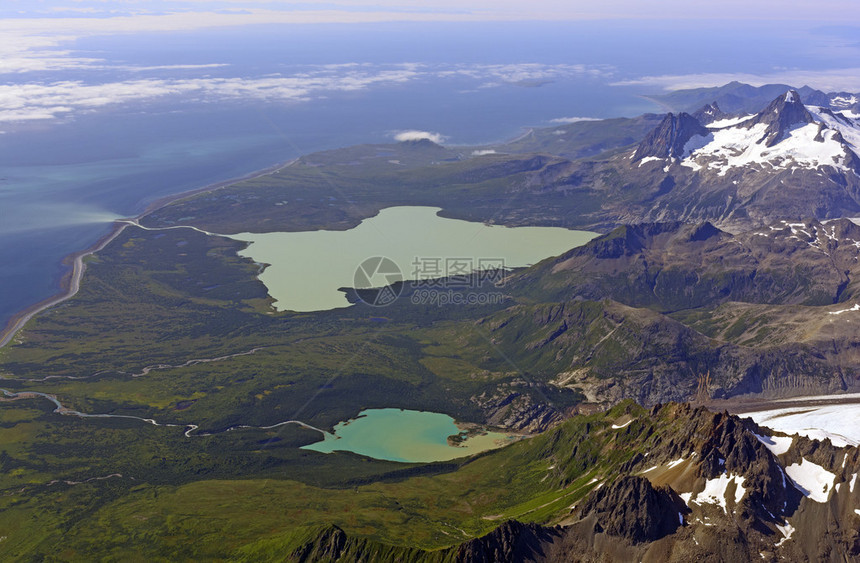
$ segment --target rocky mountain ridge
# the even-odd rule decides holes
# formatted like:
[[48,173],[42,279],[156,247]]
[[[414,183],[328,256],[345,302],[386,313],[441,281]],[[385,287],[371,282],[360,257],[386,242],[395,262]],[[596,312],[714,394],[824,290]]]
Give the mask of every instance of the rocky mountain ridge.
[[735,80],[722,86],[675,90],[669,93],[648,96],[652,99],[666,106],[675,112],[683,111],[692,112],[706,104],[716,101],[723,110],[730,114],[752,114],[760,111],[775,98],[789,90],[796,89],[806,103],[836,109],[852,109],[860,112],[860,98],[857,94],[841,91],[826,92],[807,86],[797,88],[787,84],[767,84],[756,87]]
[[812,216],[820,220],[860,215],[860,114],[822,106],[805,105],[798,90],[788,90],[772,100],[765,108],[754,114],[714,119],[721,110],[710,103],[697,112],[702,121],[687,113],[669,114],[630,152],[622,152],[601,160],[575,162],[556,166],[554,176],[541,175],[541,192],[584,193],[601,201],[600,209],[590,214],[596,228],[649,221],[710,221],[719,227],[735,232],[765,225],[780,219],[795,221]]
[[695,136],[707,136],[710,132],[697,119],[689,114],[683,112],[677,115],[671,113],[667,114],[661,123],[655,129],[650,132],[638,146],[632,157],[634,163],[646,158],[664,159],[669,158],[679,158],[683,156],[686,144]]
[[[591,493],[552,526],[508,521],[484,536],[447,549],[430,552],[365,544],[330,529],[291,552],[286,559],[294,561],[309,561],[308,554],[325,554],[328,560],[390,560],[479,562],[500,561],[604,561],[608,560],[687,561],[702,558],[725,561],[754,560],[804,560],[839,561],[860,558],[860,535],[856,525],[860,520],[860,488],[856,487],[860,463],[860,451],[854,447],[836,448],[829,443],[773,434],[756,426],[752,421],[672,402],[646,411],[631,405],[616,407],[612,412],[627,412],[616,419],[594,424],[591,433],[638,436],[649,444],[647,450],[593,481]],[[550,450],[543,446],[540,455],[549,455],[557,469],[548,476],[559,479],[569,447],[563,426],[549,433]]]
[[[690,400],[701,394],[700,379],[708,374],[707,397],[722,398],[754,393],[772,397],[860,390],[860,345],[852,324],[860,310],[860,226],[845,219],[831,222],[778,223],[735,236],[708,224],[660,223],[625,226],[573,250],[510,276],[503,287],[521,302],[477,321],[482,338],[460,338],[462,353],[483,370],[506,372],[508,357],[537,382],[581,392],[592,402],[608,404],[628,397],[647,405],[670,400]],[[472,398],[486,413],[507,413],[498,421],[517,419],[511,407],[503,408],[514,394],[502,393],[497,396]],[[479,354],[489,337],[503,356]],[[453,335],[467,334],[475,330],[465,325]]]

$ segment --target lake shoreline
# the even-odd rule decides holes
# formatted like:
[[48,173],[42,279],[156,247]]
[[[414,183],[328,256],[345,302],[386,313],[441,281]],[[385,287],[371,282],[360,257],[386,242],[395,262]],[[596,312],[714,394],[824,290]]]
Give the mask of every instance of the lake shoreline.
[[138,215],[129,219],[114,220],[111,230],[85,249],[71,253],[61,260],[62,265],[70,268],[58,281],[59,291],[53,295],[26,307],[12,315],[0,332],[0,349],[6,346],[25,325],[36,315],[71,298],[78,292],[81,280],[86,269],[85,258],[102,250],[131,224],[136,223],[148,215],[177,201],[196,195],[216,190],[249,180],[272,174],[297,162],[298,158],[260,169],[241,176],[217,182],[201,187],[158,198],[151,203]]
[[[375,459],[406,463],[438,463],[479,454],[505,446],[529,436],[520,433],[489,427],[478,423],[458,422],[451,416],[438,412],[389,407],[362,410],[354,417],[336,424],[323,440],[302,446],[301,449],[327,454],[339,451],[345,451]],[[416,451],[416,444],[420,444],[420,455]]]

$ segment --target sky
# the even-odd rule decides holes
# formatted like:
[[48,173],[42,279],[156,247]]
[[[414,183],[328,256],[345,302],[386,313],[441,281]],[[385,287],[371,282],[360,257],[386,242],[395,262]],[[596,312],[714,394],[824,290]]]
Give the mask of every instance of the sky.
[[[207,14],[190,20],[172,16],[162,18],[164,26],[218,24],[219,15],[242,16],[248,22],[262,18],[269,22],[387,21],[391,19],[418,21],[436,20],[449,21],[547,20],[551,21],[612,18],[675,19],[708,19],[712,18],[857,22],[859,12],[855,2],[843,0],[823,0],[816,2],[805,0],[722,0],[718,2],[701,2],[686,0],[604,0],[600,1],[564,0],[393,0],[345,0],[290,2],[278,0],[4,0],[0,13],[4,17],[56,17],[115,18],[190,13]],[[139,25],[153,25],[150,21]]]

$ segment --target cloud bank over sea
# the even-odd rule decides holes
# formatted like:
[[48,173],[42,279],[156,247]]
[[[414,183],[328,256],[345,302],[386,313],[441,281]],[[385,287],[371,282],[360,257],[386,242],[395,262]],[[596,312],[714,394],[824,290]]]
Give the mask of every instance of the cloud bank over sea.
[[[15,63],[0,63],[0,75],[11,75],[14,80],[0,85],[0,123],[24,122],[63,118],[82,111],[92,111],[111,105],[163,100],[205,102],[214,101],[247,100],[283,102],[304,102],[335,92],[355,92],[379,86],[392,86],[420,80],[470,80],[486,89],[525,80],[552,79],[600,74],[611,75],[611,70],[580,65],[561,64],[457,65],[452,66],[410,63],[386,64],[354,63],[346,64],[302,65],[289,72],[256,76],[213,76],[205,74],[215,69],[227,75],[232,69],[229,64],[217,63],[174,65],[115,65],[103,60],[78,57],[68,50],[65,56],[36,56],[26,63],[23,57]],[[27,72],[44,71],[50,68],[80,74],[80,79],[56,81],[27,80]],[[122,80],[94,82],[90,71],[108,71]],[[201,76],[182,78],[166,78],[163,73],[178,70]],[[8,70],[12,64],[17,65],[17,70]]]

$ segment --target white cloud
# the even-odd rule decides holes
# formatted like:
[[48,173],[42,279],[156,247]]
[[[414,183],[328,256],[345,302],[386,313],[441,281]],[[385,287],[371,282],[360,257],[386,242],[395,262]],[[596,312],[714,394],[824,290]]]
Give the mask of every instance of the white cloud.
[[161,70],[195,70],[221,68],[229,66],[228,64],[222,63],[211,63],[209,64],[187,64],[165,65],[141,66],[114,66],[104,65],[99,68],[106,68],[130,71],[133,72],[139,72]]
[[496,154],[496,151],[492,149],[481,149],[479,150],[475,150],[470,153],[474,156],[482,156],[487,155]]
[[586,121],[601,121],[601,118],[587,117],[561,117],[552,119],[548,122],[555,124],[571,124]]
[[[134,76],[127,80],[93,84],[82,80],[43,82],[0,83],[0,122],[14,122],[63,118],[80,111],[90,111],[114,104],[143,103],[171,96],[193,101],[234,100],[242,99],[268,101],[300,102],[323,96],[330,92],[361,91],[377,86],[395,85],[420,80],[431,80],[466,76],[480,83],[492,77],[504,76],[516,79],[552,76],[569,76],[583,71],[582,65],[459,65],[453,68],[412,63],[377,65],[361,63],[349,63],[333,65],[304,66],[287,75],[273,74],[257,77],[141,78]],[[106,61],[97,61],[86,67],[127,71],[141,71],[185,69],[197,70],[228,66],[219,64],[144,66],[110,66]],[[444,138],[427,132],[433,142],[441,142]]]
[[437,77],[465,77],[487,81],[480,87],[485,88],[495,87],[504,84],[513,84],[546,81],[574,77],[598,77],[607,78],[612,76],[615,71],[614,67],[606,65],[563,64],[527,63],[518,63],[514,64],[490,64],[461,65],[449,69],[441,70],[437,73]]
[[429,140],[437,144],[440,144],[444,141],[445,137],[438,133],[416,130],[408,130],[402,131],[394,135],[394,139],[399,142]]
[[56,48],[62,43],[73,40],[74,36],[62,35],[50,37],[36,36],[14,33],[5,33],[0,30],[0,73],[15,73],[33,71],[51,71],[65,69],[75,69],[84,68],[101,61],[97,59],[77,57],[72,56],[71,52]]
[[114,104],[148,101],[168,96],[180,96],[200,100],[216,100],[245,99],[272,101],[303,101],[330,91],[357,91],[381,84],[401,83],[415,78],[417,72],[403,68],[361,69],[344,72],[321,70],[290,77],[236,78],[206,78],[171,80],[161,79],[147,79],[97,84],[86,84],[79,81],[64,81],[45,84],[33,83],[0,85],[0,122],[12,122],[51,119],[65,116],[76,111],[91,110]]
[[623,86],[638,85],[653,86],[667,91],[681,89],[721,86],[734,80],[756,86],[774,83],[782,83],[798,87],[806,85],[826,91],[860,91],[860,68],[846,68],[844,69],[814,70],[782,70],[760,74],[738,73],[705,73],[678,75],[669,75],[647,76],[635,79],[614,82],[613,85]]

